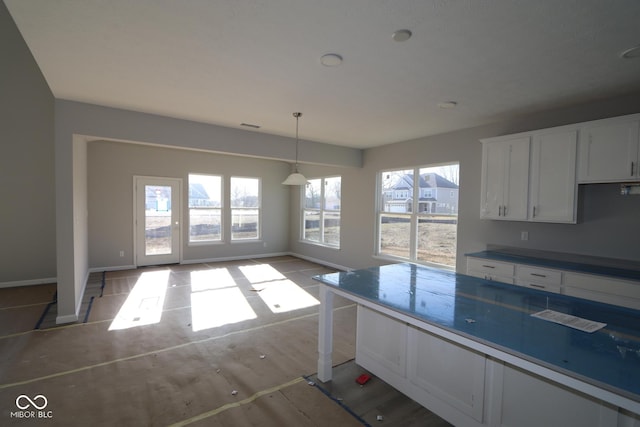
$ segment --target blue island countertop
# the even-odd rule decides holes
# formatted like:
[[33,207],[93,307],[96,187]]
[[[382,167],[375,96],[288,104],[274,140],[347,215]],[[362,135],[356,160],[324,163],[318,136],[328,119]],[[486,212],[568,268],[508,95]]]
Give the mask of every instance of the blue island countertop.
[[[448,271],[407,263],[401,263],[359,270],[313,276],[321,283],[470,339],[541,365],[634,400],[640,403],[640,311],[477,278]],[[590,333],[536,318],[530,315],[547,309],[606,324],[603,329]]]

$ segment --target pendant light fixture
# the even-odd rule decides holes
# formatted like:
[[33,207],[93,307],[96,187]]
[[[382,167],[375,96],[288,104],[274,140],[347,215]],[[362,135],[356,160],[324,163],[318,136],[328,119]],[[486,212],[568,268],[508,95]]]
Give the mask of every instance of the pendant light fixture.
[[290,174],[285,181],[282,182],[283,185],[307,185],[307,180],[298,170],[298,147],[299,143],[298,134],[298,127],[299,117],[303,114],[300,112],[294,112],[293,115],[296,119],[296,155],[295,159],[296,161],[293,173]]

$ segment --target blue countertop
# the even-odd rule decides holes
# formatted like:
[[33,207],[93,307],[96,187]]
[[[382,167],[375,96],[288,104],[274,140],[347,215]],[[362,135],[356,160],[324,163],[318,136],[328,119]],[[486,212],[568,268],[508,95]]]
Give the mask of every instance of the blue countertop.
[[601,265],[588,262],[580,262],[576,260],[553,259],[548,257],[514,253],[496,250],[488,250],[466,254],[466,256],[484,259],[530,265],[563,270],[573,271],[578,273],[593,274],[631,280],[640,281],[640,269],[623,268],[614,266]]
[[[537,290],[490,281],[451,272],[408,263],[402,263],[347,272],[339,272],[313,277],[322,283],[449,331],[579,379],[640,402],[640,311],[634,310]],[[603,329],[590,333],[536,318],[530,315],[547,309],[607,324]]]

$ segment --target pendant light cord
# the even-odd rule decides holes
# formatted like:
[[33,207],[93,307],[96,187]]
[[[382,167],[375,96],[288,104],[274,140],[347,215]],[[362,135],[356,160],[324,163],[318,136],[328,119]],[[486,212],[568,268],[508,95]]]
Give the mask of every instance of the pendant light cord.
[[300,112],[294,112],[293,115],[296,119],[296,155],[295,160],[296,158],[295,165],[295,169],[297,173],[298,165],[298,151],[299,139],[298,135],[299,125],[299,117],[303,114]]

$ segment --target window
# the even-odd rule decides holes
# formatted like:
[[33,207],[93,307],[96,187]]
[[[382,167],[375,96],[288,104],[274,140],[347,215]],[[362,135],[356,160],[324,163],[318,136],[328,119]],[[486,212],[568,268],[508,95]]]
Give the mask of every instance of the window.
[[[378,175],[377,240],[377,254],[427,264],[434,264],[455,268],[456,256],[459,179],[459,164],[453,163],[444,165],[419,167],[408,169],[383,171]],[[398,197],[398,188],[407,189],[409,197]]]
[[232,223],[231,240],[248,240],[260,238],[260,208],[261,204],[260,195],[260,179],[256,178],[236,177],[231,177],[230,184],[230,200]]
[[189,174],[189,243],[204,242],[214,242],[222,240],[222,176],[208,175]]
[[341,198],[341,177],[328,177],[308,180],[308,184],[304,188],[304,193],[302,215],[303,230],[302,231],[302,240],[315,243],[338,248],[340,247],[340,220]]

